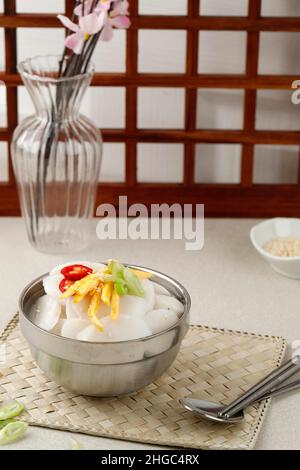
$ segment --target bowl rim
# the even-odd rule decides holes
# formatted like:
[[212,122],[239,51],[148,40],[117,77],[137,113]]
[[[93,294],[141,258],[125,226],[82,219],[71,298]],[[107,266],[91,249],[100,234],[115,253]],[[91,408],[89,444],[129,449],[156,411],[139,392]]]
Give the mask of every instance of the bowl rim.
[[256,250],[262,255],[270,259],[270,260],[283,261],[287,261],[300,260],[300,255],[296,256],[282,256],[274,255],[265,250],[263,247],[260,246],[256,240],[255,232],[259,227],[273,223],[277,220],[293,220],[299,222],[299,226],[300,224],[300,218],[292,217],[276,217],[268,219],[267,219],[260,222],[252,227],[250,231],[250,238],[253,245]]
[[32,287],[41,282],[43,278],[50,274],[49,272],[39,276],[26,285],[21,292],[18,301],[18,308],[19,312],[26,321],[41,333],[51,337],[57,338],[71,344],[69,343],[92,345],[99,345],[103,346],[116,345],[120,345],[120,346],[131,343],[137,343],[149,341],[168,333],[179,326],[184,320],[189,313],[191,308],[191,298],[187,290],[183,285],[173,278],[159,271],[158,271],[138,265],[122,263],[125,266],[131,268],[140,270],[144,272],[149,272],[170,282],[181,292],[185,301],[184,310],[177,322],[166,329],[154,334],[143,337],[128,340],[118,341],[108,341],[106,342],[82,340],[64,337],[43,329],[37,325],[24,313],[23,304],[26,296]]

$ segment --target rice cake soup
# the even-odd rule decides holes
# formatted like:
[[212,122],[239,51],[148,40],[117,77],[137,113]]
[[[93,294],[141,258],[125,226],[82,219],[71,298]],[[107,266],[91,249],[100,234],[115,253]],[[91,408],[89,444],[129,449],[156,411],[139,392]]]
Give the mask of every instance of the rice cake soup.
[[44,295],[37,300],[34,306],[34,321],[36,325],[45,330],[64,337],[83,341],[96,342],[111,342],[126,341],[146,337],[163,331],[175,325],[184,311],[184,305],[166,289],[151,280],[151,273],[129,268],[114,260],[110,260],[105,264],[81,261],[60,265],[52,269],[47,277],[43,278]]

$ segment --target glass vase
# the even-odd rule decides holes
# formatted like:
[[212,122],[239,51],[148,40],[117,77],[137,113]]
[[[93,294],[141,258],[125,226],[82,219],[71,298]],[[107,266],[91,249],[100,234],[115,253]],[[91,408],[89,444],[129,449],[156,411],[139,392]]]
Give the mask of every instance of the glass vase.
[[22,121],[15,130],[12,142],[12,154],[13,166],[18,188],[21,209],[26,225],[28,236],[31,243],[37,250],[50,253],[75,253],[88,245],[91,233],[91,221],[94,210],[95,198],[100,169],[102,149],[102,139],[99,130],[88,118],[80,114],[79,109],[84,94],[91,81],[93,73],[92,69],[81,75],[59,78],[59,58],[55,56],[45,56],[27,60],[19,64],[18,70],[34,104],[35,113]]

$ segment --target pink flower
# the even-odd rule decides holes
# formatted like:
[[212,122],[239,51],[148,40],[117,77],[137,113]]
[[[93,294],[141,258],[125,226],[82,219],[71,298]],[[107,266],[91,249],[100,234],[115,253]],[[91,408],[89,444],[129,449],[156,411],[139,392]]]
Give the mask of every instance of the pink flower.
[[80,4],[74,8],[74,14],[80,17],[89,14],[90,11],[92,6],[93,0],[88,0],[86,1],[85,1],[83,6]]
[[123,29],[127,29],[131,24],[130,20],[127,15],[130,13],[128,12],[129,2],[126,0],[112,0],[113,8],[110,13],[106,13],[106,19],[104,22],[104,26],[100,35],[100,40],[105,41],[110,41],[113,36],[113,28]]
[[122,17],[123,15],[128,16],[129,14],[129,2],[126,0],[113,0],[114,6],[112,11],[111,14],[113,17],[121,15]]
[[70,49],[76,54],[80,54],[83,48],[84,43],[88,40],[90,36],[99,32],[102,28],[104,24],[105,18],[104,13],[98,14],[94,12],[85,16],[81,16],[79,19],[79,24],[74,23],[67,17],[62,15],[58,15],[59,20],[61,21],[66,28],[67,28],[74,33],[69,35],[65,40],[65,45]]
[[[74,14],[80,17],[91,13],[91,11],[94,1],[92,0],[86,0],[84,3],[84,15],[83,14],[83,9],[82,4],[77,6],[74,10]],[[101,0],[97,2],[95,8],[94,6],[93,12],[98,13],[102,11],[108,11],[110,8],[112,2],[117,1],[115,0]]]

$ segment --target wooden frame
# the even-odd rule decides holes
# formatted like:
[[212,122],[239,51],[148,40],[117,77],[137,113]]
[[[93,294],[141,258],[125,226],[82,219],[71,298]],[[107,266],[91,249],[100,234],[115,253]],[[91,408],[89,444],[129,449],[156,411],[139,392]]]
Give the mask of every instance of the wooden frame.
[[[96,73],[93,82],[94,86],[126,86],[126,126],[124,130],[109,129],[102,132],[106,142],[126,142],[126,183],[99,184],[97,203],[110,202],[117,205],[119,195],[128,195],[128,203],[139,202],[147,204],[162,202],[173,203],[205,203],[207,216],[246,217],[264,217],[277,215],[300,216],[300,170],[297,185],[253,185],[254,145],[262,144],[300,145],[300,133],[292,131],[255,131],[256,89],[290,89],[295,76],[275,75],[270,76],[258,75],[259,35],[261,31],[279,31],[300,32],[300,18],[264,18],[260,16],[262,0],[249,0],[248,17],[206,17],[199,15],[200,0],[188,0],[188,15],[183,17],[155,16],[139,16],[138,11],[138,0],[131,0],[132,27],[127,33],[126,73]],[[37,27],[51,28],[60,26],[56,16],[49,14],[16,14],[16,0],[5,0],[4,14],[0,16],[0,27],[5,28],[5,40],[6,70],[0,73],[0,80],[5,82],[7,89],[7,128],[0,128],[0,140],[10,142],[13,131],[17,124],[17,86],[22,83],[16,71],[17,57],[16,31],[18,27],[32,28]],[[138,29],[187,29],[186,74],[164,74],[138,73]],[[198,30],[247,31],[247,61],[245,75],[198,74]],[[139,86],[148,87],[181,87],[185,89],[185,128],[181,130],[142,130],[137,128],[137,91]],[[197,130],[196,123],[197,88],[237,88],[245,90],[244,123],[242,130]],[[137,146],[138,142],[184,143],[184,180],[182,184],[137,183]],[[196,143],[242,143],[241,184],[196,184],[194,179],[195,153]],[[17,194],[11,164],[9,162],[9,183],[0,183],[0,215],[19,215],[19,208]],[[71,12],[73,0],[65,0],[66,14]]]

